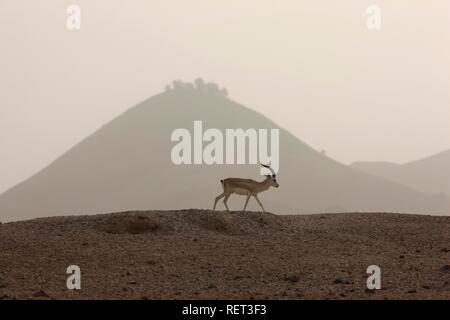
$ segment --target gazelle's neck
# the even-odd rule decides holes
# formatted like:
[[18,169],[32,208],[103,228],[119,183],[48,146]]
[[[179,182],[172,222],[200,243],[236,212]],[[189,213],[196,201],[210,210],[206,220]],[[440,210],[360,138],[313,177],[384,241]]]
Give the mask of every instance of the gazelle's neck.
[[258,182],[259,186],[258,191],[264,191],[270,188],[271,184],[270,185],[270,180],[271,178],[270,177],[266,177],[266,179],[262,181]]

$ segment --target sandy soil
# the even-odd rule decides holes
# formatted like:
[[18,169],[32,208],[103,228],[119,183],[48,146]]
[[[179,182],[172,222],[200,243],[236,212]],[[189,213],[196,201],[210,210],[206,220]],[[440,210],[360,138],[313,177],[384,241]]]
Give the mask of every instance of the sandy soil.
[[[115,213],[107,215],[46,218],[0,225],[0,299],[419,299],[450,299],[450,217],[440,217],[382,213],[359,213],[283,216],[253,212],[213,212],[205,210],[182,210]],[[382,290],[371,291],[366,289],[366,270],[369,265],[380,265]],[[74,264],[81,267],[81,290],[68,290],[66,286],[66,267]]]

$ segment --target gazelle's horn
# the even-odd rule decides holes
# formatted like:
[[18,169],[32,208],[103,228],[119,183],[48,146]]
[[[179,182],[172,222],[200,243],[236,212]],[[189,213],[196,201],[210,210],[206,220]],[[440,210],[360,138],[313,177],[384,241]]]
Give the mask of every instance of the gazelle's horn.
[[262,166],[268,169],[269,169],[273,176],[277,175],[276,174],[274,170],[269,166],[267,165],[261,164]]

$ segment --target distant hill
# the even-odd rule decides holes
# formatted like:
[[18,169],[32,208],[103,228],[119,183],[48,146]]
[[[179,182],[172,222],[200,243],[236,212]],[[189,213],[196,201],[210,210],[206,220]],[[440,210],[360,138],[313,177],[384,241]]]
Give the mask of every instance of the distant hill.
[[[214,197],[221,192],[220,179],[228,177],[244,177],[261,180],[258,165],[174,165],[170,158],[171,150],[175,143],[170,141],[172,131],[177,128],[192,128],[194,120],[202,120],[205,127],[223,129],[229,128],[279,128],[276,124],[262,115],[227,98],[226,90],[219,90],[217,86],[199,83],[195,86],[176,82],[173,87],[140,103],[108,123],[76,145],[45,168],[0,196],[0,220],[5,221],[57,215],[87,214],[145,209],[212,208]],[[431,195],[352,169],[325,156],[310,147],[284,129],[280,128],[280,170],[278,176],[280,188],[267,191],[259,196],[268,211],[279,213],[306,213],[348,211],[400,212],[430,214],[449,214],[450,202],[448,198]],[[242,209],[245,198],[232,196],[229,202],[230,209]],[[252,198],[249,205],[249,210],[258,208]]]
[[425,192],[436,194],[445,194],[450,197],[450,150],[445,151],[429,157],[415,161],[403,164],[398,164],[386,162],[357,162],[351,165],[351,167],[372,175],[384,178],[416,189]]

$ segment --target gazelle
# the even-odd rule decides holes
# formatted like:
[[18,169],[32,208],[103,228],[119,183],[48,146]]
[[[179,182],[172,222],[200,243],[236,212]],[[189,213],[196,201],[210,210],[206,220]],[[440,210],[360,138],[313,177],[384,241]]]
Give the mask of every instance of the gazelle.
[[214,206],[213,210],[215,210],[217,202],[222,198],[224,198],[224,204],[228,212],[229,210],[227,203],[229,196],[234,193],[240,195],[245,195],[247,196],[243,210],[245,211],[249,200],[252,195],[261,207],[264,213],[265,211],[263,206],[258,197],[258,193],[268,190],[272,186],[278,188],[279,186],[276,180],[276,175],[273,169],[266,165],[261,165],[268,169],[269,169],[272,174],[270,175],[266,175],[266,179],[260,182],[250,179],[232,178],[228,178],[221,181],[224,192],[215,198]]

